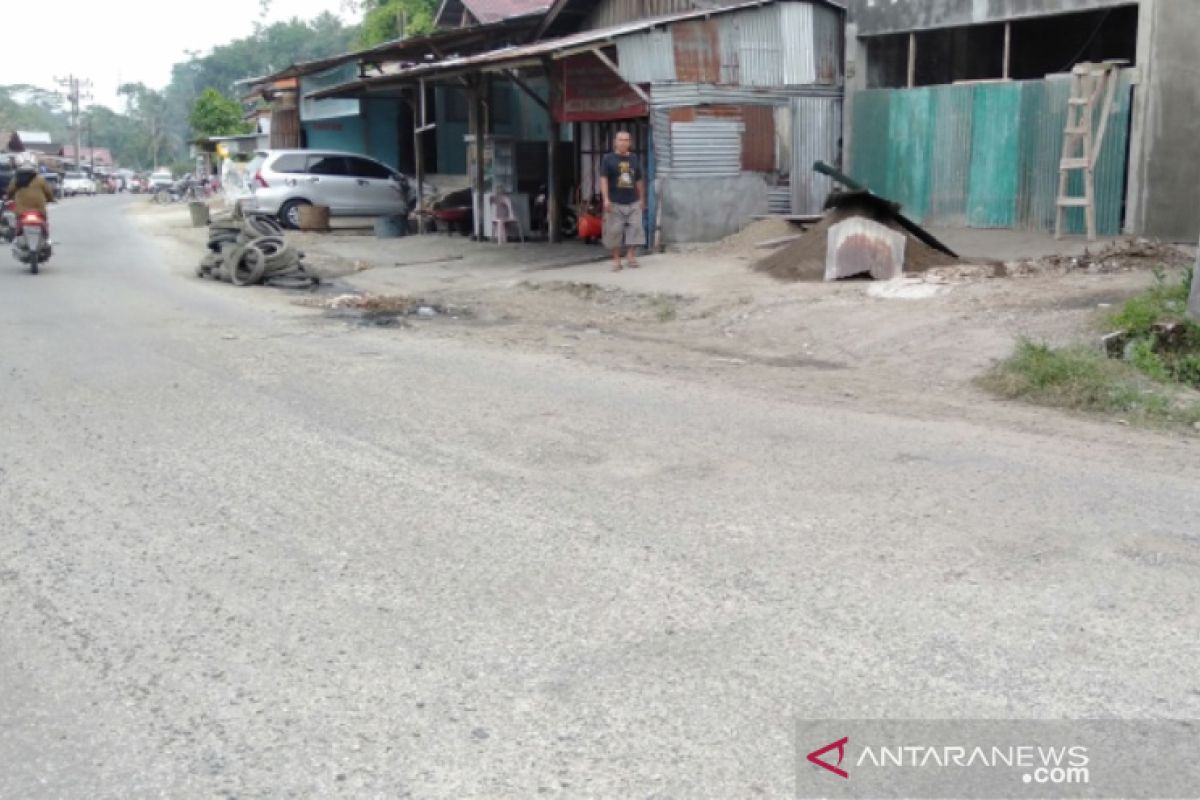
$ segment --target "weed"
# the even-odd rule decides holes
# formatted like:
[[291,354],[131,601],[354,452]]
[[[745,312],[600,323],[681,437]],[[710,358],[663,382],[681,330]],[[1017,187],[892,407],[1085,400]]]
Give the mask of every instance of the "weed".
[[1181,404],[1146,380],[1133,365],[1106,358],[1101,352],[1081,347],[1053,348],[1045,344],[1023,339],[1019,341],[1013,355],[990,370],[979,381],[984,388],[1008,399],[1018,399],[1041,405],[1086,412],[1116,414],[1141,422],[1161,424],[1191,424],[1200,419],[1200,403],[1193,401]]
[[1165,274],[1160,268],[1154,271],[1155,285],[1147,291],[1132,298],[1115,314],[1110,318],[1110,322],[1116,327],[1127,331],[1131,336],[1138,337],[1152,333],[1154,324],[1162,322],[1179,322],[1184,321],[1192,277],[1191,270],[1187,271],[1183,280],[1175,284],[1169,283]]
[[676,320],[678,316],[678,307],[672,302],[661,298],[657,303],[657,317],[660,322],[665,323]]
[[[1200,326],[1186,318],[1186,310],[1193,274],[1192,269],[1186,272],[1182,281],[1174,284],[1169,283],[1163,270],[1155,270],[1155,286],[1130,300],[1108,321],[1125,332],[1130,343],[1126,350],[1126,361],[1145,375],[1159,382],[1175,382],[1200,389]],[[1164,326],[1174,326],[1168,337],[1162,334]]]

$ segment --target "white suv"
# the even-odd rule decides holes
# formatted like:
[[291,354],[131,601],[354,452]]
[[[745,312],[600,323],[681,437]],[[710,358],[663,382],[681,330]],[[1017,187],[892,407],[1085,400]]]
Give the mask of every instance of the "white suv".
[[415,198],[408,178],[377,161],[357,154],[333,151],[295,150],[259,151],[246,169],[247,181],[251,196],[241,202],[243,210],[276,216],[285,227],[299,228],[299,208],[308,205],[328,206],[332,216],[362,216],[407,215],[412,210]]
[[85,174],[80,172],[67,172],[64,177],[62,188],[63,195],[69,197],[77,195],[87,195],[92,196],[96,194],[97,190],[95,182]]

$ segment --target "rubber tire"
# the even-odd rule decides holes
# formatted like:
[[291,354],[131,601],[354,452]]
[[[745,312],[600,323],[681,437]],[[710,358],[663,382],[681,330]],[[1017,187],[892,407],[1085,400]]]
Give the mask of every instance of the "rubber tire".
[[[281,227],[292,230],[299,230],[299,223],[298,210],[300,207],[313,205],[308,201],[304,200],[291,200],[283,204],[278,213],[277,218]],[[291,219],[295,213],[295,220]]]
[[235,263],[230,271],[230,282],[237,286],[242,287],[258,284],[262,282],[266,268],[266,257],[264,253],[252,244],[245,247],[242,257],[239,261]]
[[39,254],[35,252],[31,253],[30,268],[31,274],[36,275],[39,273]]
[[244,231],[257,237],[276,237],[281,235],[283,231],[282,225],[274,219],[264,215],[255,214],[246,216],[243,226]]
[[578,231],[578,221],[577,214],[568,208],[561,211],[561,217],[559,221],[559,233],[561,238],[568,239],[572,239],[576,238]]

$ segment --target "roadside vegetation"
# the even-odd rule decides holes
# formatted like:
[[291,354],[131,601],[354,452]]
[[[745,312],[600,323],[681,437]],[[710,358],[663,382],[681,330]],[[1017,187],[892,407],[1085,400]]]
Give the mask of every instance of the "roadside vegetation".
[[1105,347],[1078,345],[1060,348],[1027,339],[1020,340],[1012,356],[995,366],[980,379],[981,386],[999,396],[1062,409],[1119,416],[1125,421],[1145,424],[1200,426],[1200,326],[1184,316],[1193,275],[1189,270],[1181,281],[1171,281],[1159,270],[1153,287],[1129,300],[1105,321],[1114,333],[1105,339]]

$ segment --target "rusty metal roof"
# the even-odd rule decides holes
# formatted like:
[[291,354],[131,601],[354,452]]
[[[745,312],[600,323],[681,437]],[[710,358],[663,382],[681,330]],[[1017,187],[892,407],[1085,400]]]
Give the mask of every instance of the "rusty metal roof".
[[[650,18],[600,29],[590,30],[558,38],[517,46],[411,66],[377,77],[357,80],[311,93],[309,97],[316,99],[363,96],[374,90],[411,83],[418,79],[457,75],[467,72],[496,70],[538,65],[545,58],[560,58],[611,44],[621,37],[643,32],[663,25],[717,16],[776,3],[783,0],[749,0],[735,5],[690,11]],[[816,3],[842,9],[842,5],[832,0],[812,0]]]
[[443,0],[435,18],[439,23],[451,21],[450,17],[461,16],[462,9],[467,10],[479,23],[489,23],[512,17],[533,14],[539,14],[547,10],[552,4],[552,0]]

